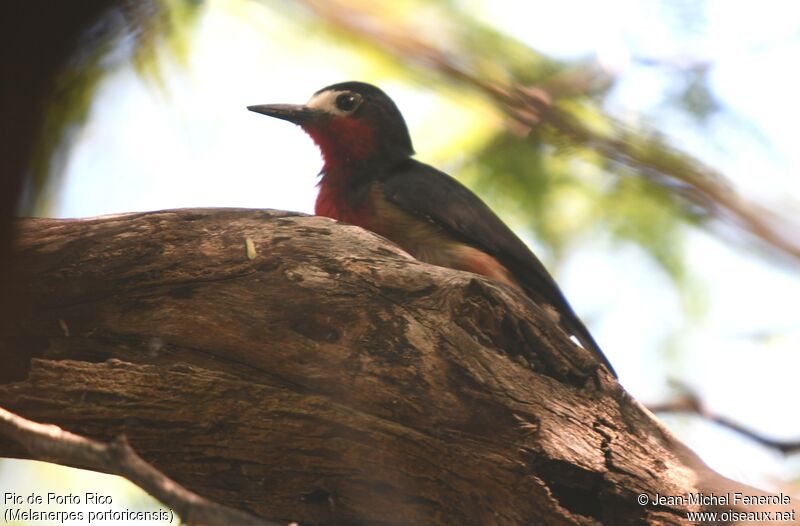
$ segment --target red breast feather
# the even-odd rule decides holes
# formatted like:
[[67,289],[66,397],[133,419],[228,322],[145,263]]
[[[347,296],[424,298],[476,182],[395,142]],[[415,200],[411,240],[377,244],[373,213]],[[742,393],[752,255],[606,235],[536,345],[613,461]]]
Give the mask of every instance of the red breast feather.
[[367,207],[352,208],[345,195],[344,184],[354,172],[355,168],[369,158],[374,152],[374,137],[371,127],[366,123],[351,118],[334,116],[323,122],[303,127],[320,149],[324,164],[321,171],[322,177],[319,183],[320,190],[315,205],[315,214],[369,228],[370,224],[369,218],[370,214]]

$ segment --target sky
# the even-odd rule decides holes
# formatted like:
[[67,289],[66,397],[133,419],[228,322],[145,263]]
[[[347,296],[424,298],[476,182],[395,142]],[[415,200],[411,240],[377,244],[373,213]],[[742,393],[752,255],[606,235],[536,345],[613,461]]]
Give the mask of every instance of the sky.
[[[166,61],[162,89],[123,63],[101,84],[86,124],[78,132],[67,158],[65,183],[54,204],[54,216],[85,217],[109,213],[199,206],[273,208],[312,213],[320,156],[307,136],[291,125],[246,111],[246,105],[277,102],[304,102],[318,88],[337,81],[356,79],[376,82],[393,97],[407,119],[420,159],[446,169],[455,154],[501,125],[500,116],[480,100],[441,92],[378,72],[368,59],[353,55],[345,44],[296,39],[297,28],[255,3],[211,1],[198,24],[187,65]],[[674,142],[722,171],[744,193],[797,212],[800,193],[800,148],[796,147],[800,74],[788,66],[800,56],[800,3],[791,0],[759,2],[709,1],[702,17],[684,33],[668,25],[656,3],[635,0],[526,2],[524,17],[513,0],[463,0],[476,15],[552,57],[568,59],[595,57],[620,78],[606,105],[609,112],[622,118],[653,118]],[[692,279],[705,293],[706,315],[687,329],[681,313],[682,304],[667,277],[636,247],[594,243],[575,253],[555,275],[573,305],[586,319],[620,375],[622,385],[643,402],[657,402],[669,392],[669,378],[678,378],[698,392],[709,408],[775,438],[788,440],[800,438],[800,415],[795,378],[800,367],[800,271],[742,250],[699,230],[689,232],[687,256]],[[800,472],[800,459],[785,457],[699,419],[673,416],[664,419],[708,464],[725,475],[763,488],[777,488]],[[713,119],[704,132],[659,107],[670,80],[661,70],[643,65],[643,59],[682,60],[690,57],[712,61],[711,86],[735,118]],[[679,352],[665,360],[664,340],[677,329],[683,331]],[[440,133],[443,121],[453,130],[474,129],[473,135]]]

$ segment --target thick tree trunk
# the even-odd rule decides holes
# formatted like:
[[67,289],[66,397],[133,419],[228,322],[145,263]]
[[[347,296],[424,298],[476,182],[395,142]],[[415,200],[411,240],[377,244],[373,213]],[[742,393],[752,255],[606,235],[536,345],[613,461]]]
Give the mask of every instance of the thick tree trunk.
[[[512,289],[471,274],[422,264],[372,233],[325,219],[272,211],[181,210],[80,220],[31,219],[20,222],[18,282],[32,300],[19,337],[4,342],[3,359],[31,365],[26,376],[0,385],[0,404],[26,416],[103,440],[124,432],[138,453],[173,478],[206,497],[279,521],[296,520],[303,524],[566,525],[688,524],[684,514],[697,506],[639,505],[638,494],[683,495],[693,492],[756,491],[733,483],[708,469],[620,387],[589,353],[574,344],[537,306]],[[0,454],[25,456],[18,446],[2,440]]]

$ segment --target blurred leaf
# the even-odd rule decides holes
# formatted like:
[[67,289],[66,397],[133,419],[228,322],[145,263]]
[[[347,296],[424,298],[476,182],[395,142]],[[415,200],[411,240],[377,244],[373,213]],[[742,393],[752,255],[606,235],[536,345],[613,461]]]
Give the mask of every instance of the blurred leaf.
[[[525,141],[506,133],[498,135],[472,158],[462,173],[494,207],[529,228],[558,261],[573,244],[592,237],[598,230],[608,232],[614,240],[638,244],[671,276],[677,285],[682,285],[684,276],[682,219],[686,219],[681,208],[658,185],[633,175],[623,167],[608,165],[604,159],[589,151],[577,148],[565,153],[544,143],[536,132]],[[610,168],[616,171],[619,177],[610,179],[602,173]]]
[[674,104],[684,109],[688,114],[693,116],[700,123],[706,122],[708,118],[717,113],[722,107],[708,85],[708,78],[709,66],[704,64],[698,64],[686,71],[680,79],[681,85],[676,91],[674,96],[676,100]]
[[681,286],[685,271],[683,263],[684,250],[681,220],[683,215],[680,209],[667,194],[655,185],[644,179],[632,176],[621,177],[603,194],[597,205],[603,208],[603,221],[614,238],[621,241],[629,241],[637,244],[650,254],[677,284]]
[[[21,205],[22,213],[46,215],[61,180],[68,151],[73,143],[75,134],[86,119],[96,91],[105,76],[127,60],[132,60],[138,72],[163,88],[161,73],[162,62],[167,55],[178,63],[185,62],[190,48],[191,30],[199,12],[200,3],[193,0],[145,0],[140,2],[122,3],[108,11],[85,35],[77,53],[56,81],[44,118],[43,132],[32,160],[30,189],[26,200]],[[74,8],[82,8],[79,2]]]

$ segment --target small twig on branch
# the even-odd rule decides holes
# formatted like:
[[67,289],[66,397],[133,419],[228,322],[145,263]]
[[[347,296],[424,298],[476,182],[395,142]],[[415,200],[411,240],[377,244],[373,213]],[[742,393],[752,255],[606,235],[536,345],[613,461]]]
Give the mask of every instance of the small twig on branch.
[[654,413],[682,413],[695,414],[707,420],[732,430],[762,445],[779,451],[785,455],[800,450],[800,441],[780,441],[769,438],[726,417],[715,413],[707,408],[697,394],[683,387],[684,391],[678,398],[664,403],[648,405],[649,409]]
[[569,72],[567,81],[559,78],[557,82],[545,82],[535,87],[504,83],[495,79],[487,79],[467,66],[470,62],[456,52],[446,50],[419,38],[416,30],[384,20],[376,11],[370,11],[361,3],[344,0],[303,0],[305,4],[319,17],[333,25],[372,43],[391,55],[409,63],[420,65],[449,79],[477,89],[499,103],[500,108],[519,125],[531,128],[545,124],[573,143],[594,150],[610,161],[622,164],[652,177],[666,190],[702,209],[705,216],[731,222],[772,247],[800,260],[800,240],[790,235],[795,229],[788,220],[771,209],[737,194],[723,175],[685,152],[674,149],[651,130],[631,131],[622,123],[606,115],[609,132],[599,132],[579,121],[551,102],[559,97],[573,95],[582,87],[588,91],[593,84],[592,75],[579,71]]
[[92,440],[66,431],[57,426],[37,423],[10,412],[0,406],[0,433],[23,445],[37,458],[59,464],[75,466],[121,476],[132,482],[175,511],[186,524],[201,524],[207,526],[228,526],[232,524],[248,526],[282,526],[277,523],[264,520],[244,512],[212,502],[188,490],[169,478],[139,457],[123,435],[107,444]]

